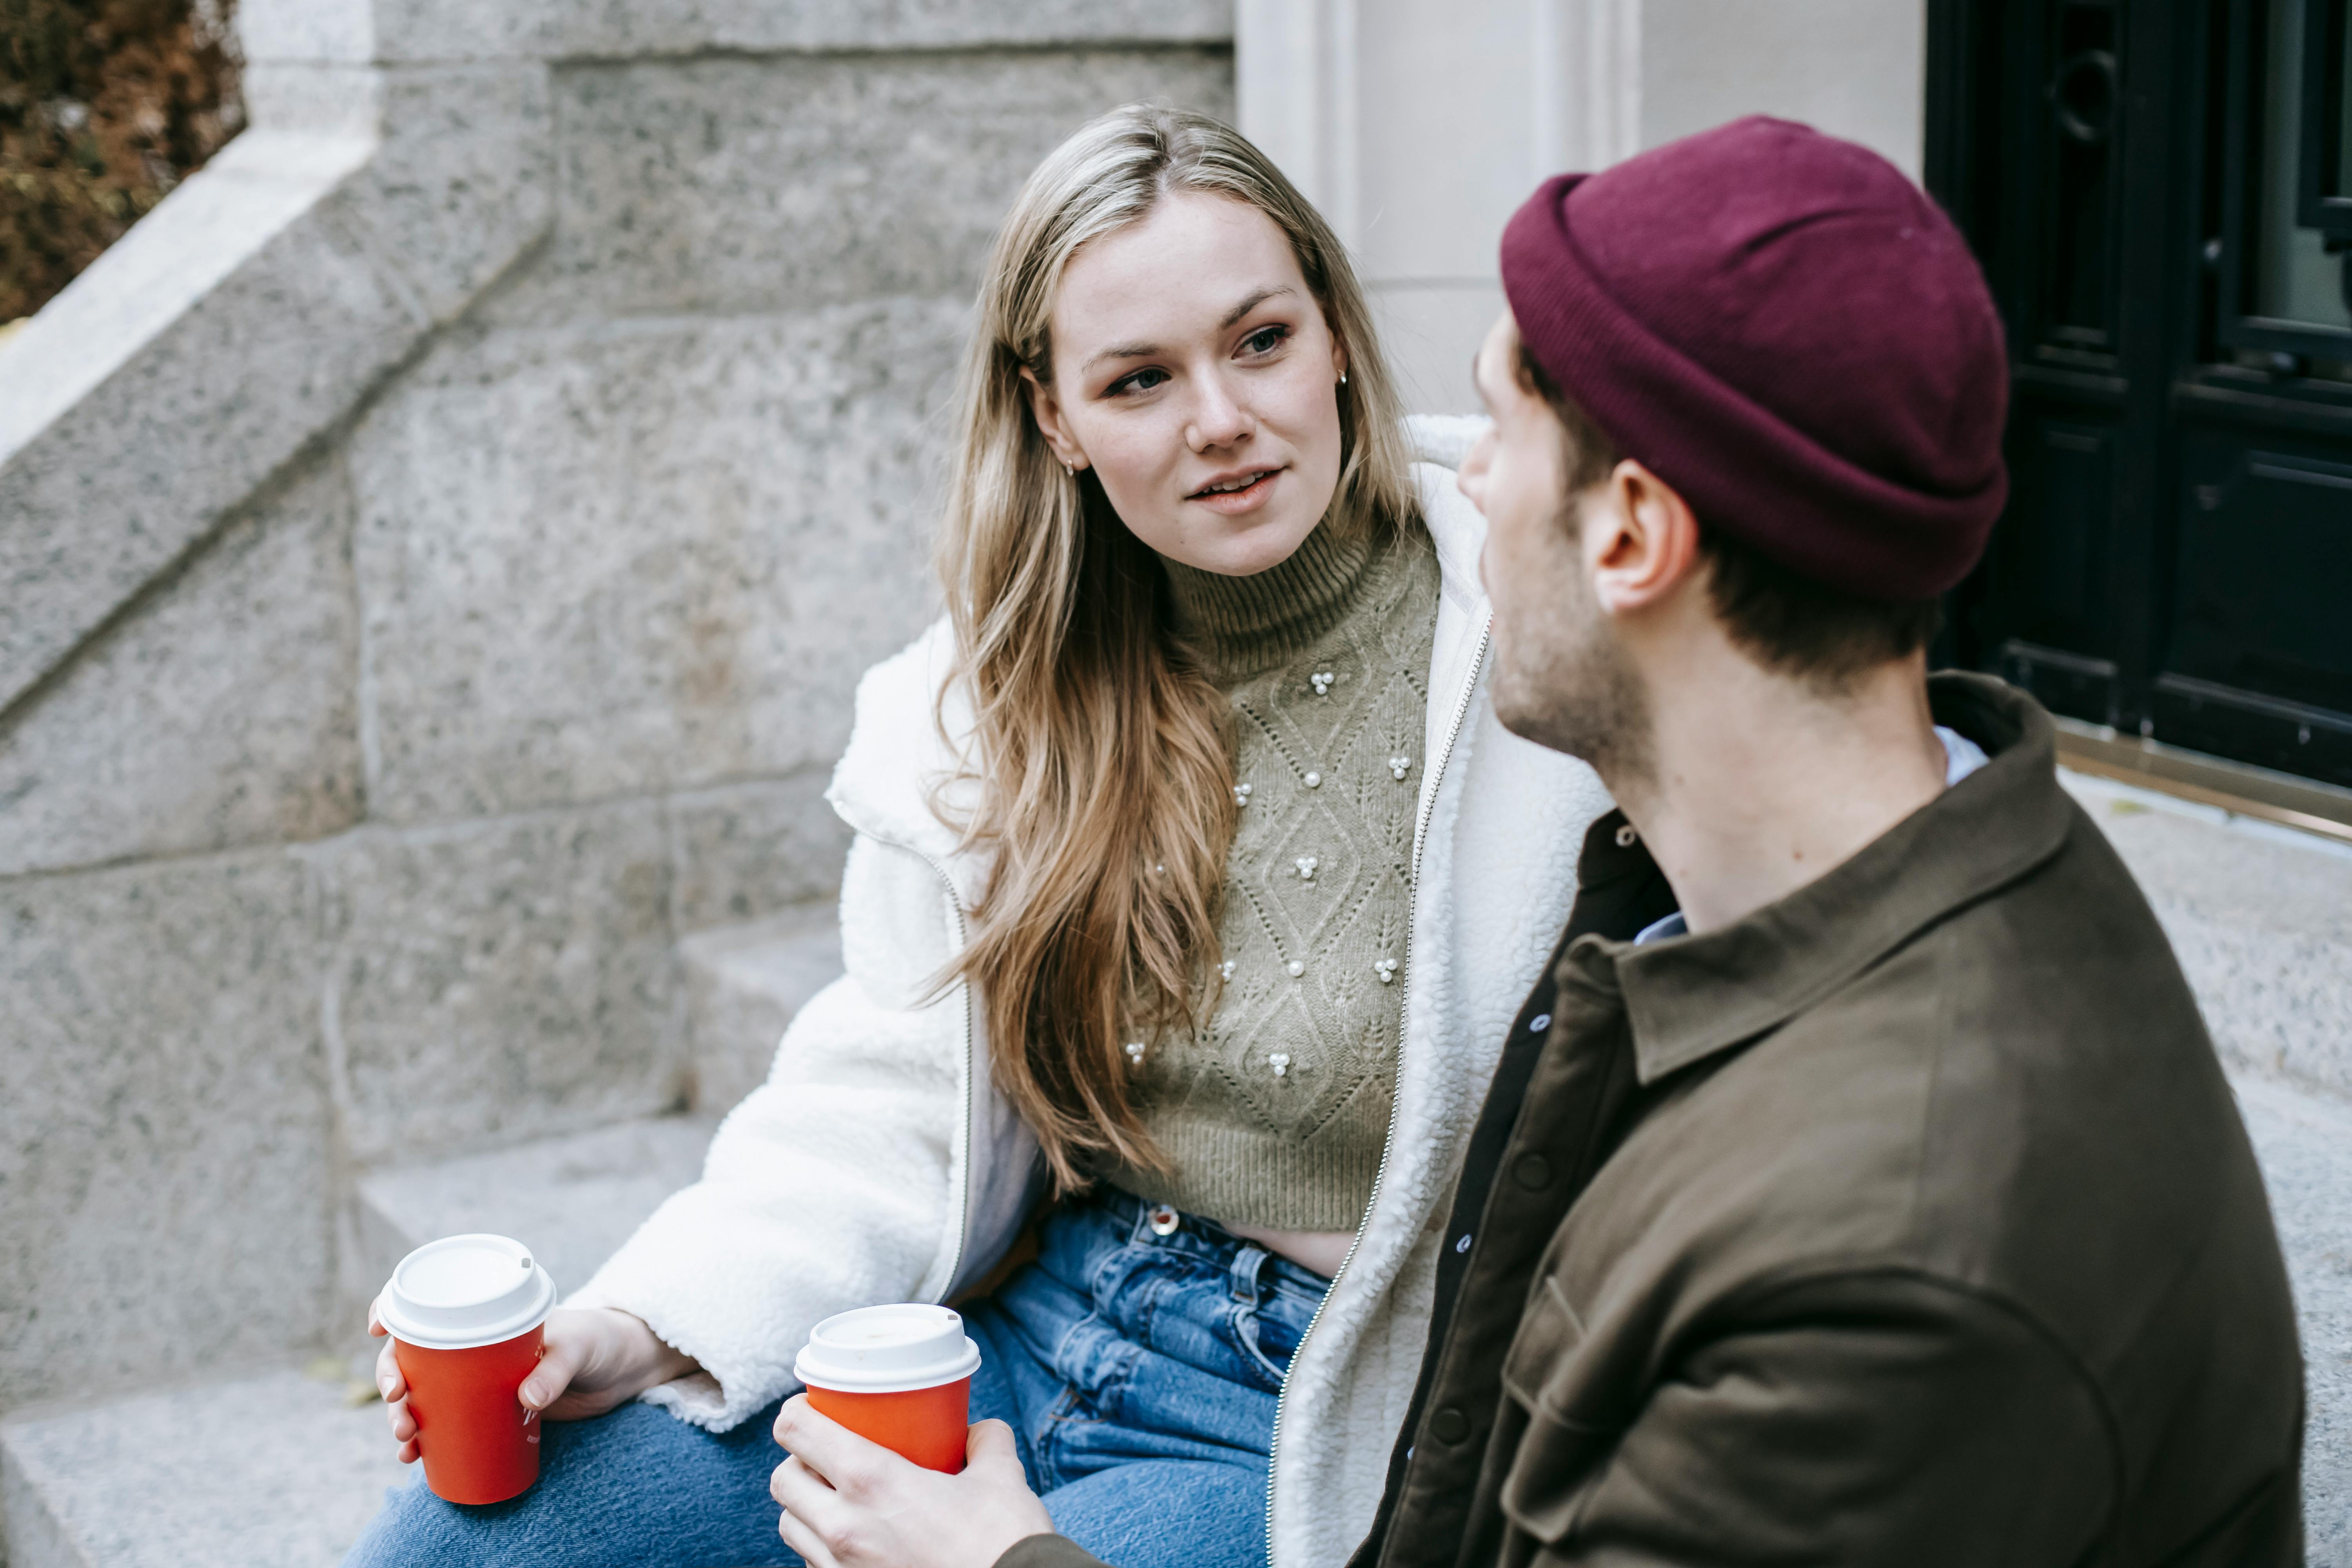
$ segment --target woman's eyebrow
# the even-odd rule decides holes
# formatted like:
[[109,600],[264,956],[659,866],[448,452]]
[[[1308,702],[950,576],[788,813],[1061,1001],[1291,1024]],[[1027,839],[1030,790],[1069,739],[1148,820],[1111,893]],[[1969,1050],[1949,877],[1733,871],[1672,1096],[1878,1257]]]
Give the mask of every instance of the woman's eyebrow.
[[[1231,327],[1269,299],[1297,292],[1290,286],[1261,288],[1246,296],[1223,317],[1219,324],[1221,330]],[[1164,353],[1159,344],[1134,342],[1107,348],[1089,357],[1081,367],[1081,374],[1085,374],[1104,360],[1151,357]]]
[[1229,328],[1270,298],[1296,291],[1287,286],[1259,289],[1244,298],[1223,317],[1220,323],[1220,328]]

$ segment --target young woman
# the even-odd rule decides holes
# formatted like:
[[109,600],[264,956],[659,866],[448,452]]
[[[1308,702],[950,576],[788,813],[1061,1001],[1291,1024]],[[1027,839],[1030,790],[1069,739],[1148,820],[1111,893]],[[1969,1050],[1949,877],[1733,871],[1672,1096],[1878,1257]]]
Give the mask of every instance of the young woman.
[[[548,1323],[548,1354],[521,1394],[548,1415],[541,1483],[516,1502],[471,1510],[400,1491],[351,1559],[357,1564],[793,1563],[769,1489],[772,1420],[811,1325],[847,1307],[908,1299],[958,1301],[983,1353],[973,1414],[1011,1423],[1023,1468],[1057,1528],[1120,1565],[1340,1563],[1369,1524],[1419,1363],[1447,1192],[1504,1032],[1567,915],[1580,837],[1607,802],[1589,770],[1504,733],[1482,698],[1486,605],[1475,576],[1481,526],[1443,462],[1414,463],[1361,292],[1326,224],[1255,147],[1211,120],[1138,106],[1088,124],[1034,172],[1002,227],[982,287],[940,553],[949,616],[866,678],[830,800],[856,830],[841,900],[846,974],[798,1015],[763,1085],[721,1127],[699,1184],[677,1194]],[[404,1458],[415,1434],[389,1355],[380,1370]],[[1465,432],[1424,426],[1424,457],[1460,456]],[[1034,1259],[1007,1256],[1044,1197]]]

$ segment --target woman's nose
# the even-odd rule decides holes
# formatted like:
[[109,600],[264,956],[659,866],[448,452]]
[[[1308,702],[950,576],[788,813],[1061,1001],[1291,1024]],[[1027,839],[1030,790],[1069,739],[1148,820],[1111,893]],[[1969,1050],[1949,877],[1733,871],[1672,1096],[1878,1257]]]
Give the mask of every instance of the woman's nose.
[[1254,433],[1255,420],[1219,376],[1208,376],[1196,383],[1199,390],[1187,431],[1188,441],[1195,451],[1233,445]]

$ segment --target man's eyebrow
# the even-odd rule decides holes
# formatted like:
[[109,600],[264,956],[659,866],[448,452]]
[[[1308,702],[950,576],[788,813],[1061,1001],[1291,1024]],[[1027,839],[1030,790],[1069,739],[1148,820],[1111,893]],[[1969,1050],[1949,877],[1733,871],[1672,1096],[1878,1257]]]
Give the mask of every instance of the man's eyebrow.
[[[1289,286],[1259,289],[1245,297],[1223,316],[1219,324],[1221,329],[1231,327],[1269,299],[1296,292]],[[1156,356],[1163,352],[1158,344],[1136,342],[1107,348],[1089,357],[1081,367],[1082,374],[1105,359],[1129,359]]]

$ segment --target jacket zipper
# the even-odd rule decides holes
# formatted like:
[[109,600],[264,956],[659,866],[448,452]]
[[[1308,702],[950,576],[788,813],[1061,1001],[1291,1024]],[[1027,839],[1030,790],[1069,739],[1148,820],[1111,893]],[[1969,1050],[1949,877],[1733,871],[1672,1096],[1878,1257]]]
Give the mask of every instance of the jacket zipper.
[[[952,1289],[969,1244],[972,1184],[971,1169],[976,1152],[971,1119],[975,1074],[980,1068],[974,1058],[971,983],[967,980],[958,982],[963,991],[962,1030],[966,1068],[961,1085],[959,1111],[968,1148],[955,1248],[938,1298],[942,1303]],[[868,835],[875,842],[905,850],[924,861],[940,879],[952,917],[955,949],[959,953],[968,942],[968,917],[951,877],[941,860],[899,840],[874,834]]]
[[[1471,666],[1432,773],[1427,795],[1415,826],[1412,866],[1413,900],[1417,902],[1422,852],[1445,770],[1474,696],[1491,637],[1492,611],[1483,623]],[[1295,1369],[1340,1280],[1360,1247],[1365,1225],[1378,1202],[1392,1149],[1401,1099],[1392,1096],[1391,1111],[1362,1220],[1323,1298],[1317,1306],[1292,1352],[1288,1365]],[[1265,1528],[1268,1564],[1275,1565],[1274,1524],[1274,1494],[1276,1462],[1286,1404],[1288,1378],[1286,1371],[1277,1398],[1269,1436]],[[1412,920],[1409,919],[1404,936],[1402,973],[1410,987]],[[1402,997],[1397,1058],[1392,1070],[1401,1083],[1405,1031],[1402,1026]]]

